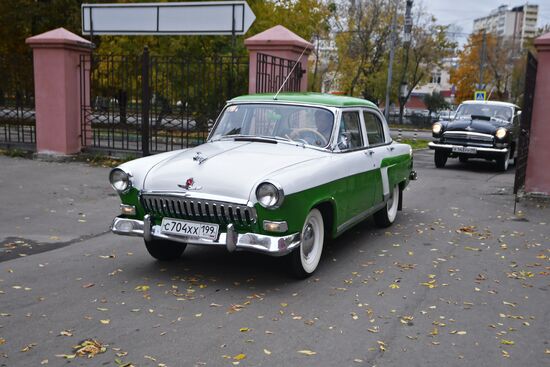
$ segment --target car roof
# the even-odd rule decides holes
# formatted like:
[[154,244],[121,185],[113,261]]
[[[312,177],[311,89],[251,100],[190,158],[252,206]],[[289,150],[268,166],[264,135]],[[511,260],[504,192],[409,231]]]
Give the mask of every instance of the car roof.
[[495,101],[481,101],[471,100],[467,100],[465,101],[464,101],[460,104],[478,104],[493,105],[511,107],[518,108],[520,107],[512,103],[507,102]]
[[338,107],[365,106],[365,107],[378,108],[375,104],[367,100],[353,97],[320,93],[282,93],[278,94],[276,99],[274,99],[276,93],[267,93],[265,94],[261,94],[245,95],[234,98],[229,101],[229,103],[254,102],[280,102],[303,103],[327,106]]

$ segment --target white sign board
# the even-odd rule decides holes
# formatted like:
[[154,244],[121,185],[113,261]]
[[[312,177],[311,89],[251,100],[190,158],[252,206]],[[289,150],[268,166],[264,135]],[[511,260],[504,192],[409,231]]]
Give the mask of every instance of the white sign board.
[[87,35],[218,35],[245,34],[255,20],[255,16],[245,0],[238,0],[234,1],[190,2],[116,4],[82,4],[82,33]]

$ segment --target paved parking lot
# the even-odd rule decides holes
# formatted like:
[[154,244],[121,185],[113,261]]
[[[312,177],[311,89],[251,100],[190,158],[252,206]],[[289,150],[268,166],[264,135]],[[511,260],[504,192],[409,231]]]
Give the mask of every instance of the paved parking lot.
[[[518,206],[518,216],[513,216],[513,172],[499,173],[487,162],[460,163],[450,160],[445,169],[434,169],[432,151],[417,151],[414,158],[419,177],[405,193],[404,207],[393,227],[382,231],[367,220],[327,246],[318,272],[305,282],[289,278],[280,259],[245,253],[228,254],[225,250],[189,246],[181,260],[166,265],[152,260],[139,239],[115,236],[106,231],[120,204],[107,182],[108,169],[76,163],[49,163],[0,156],[0,366],[129,366],[365,366],[544,366],[550,362],[550,317],[548,313],[550,282],[550,203],[523,199]],[[99,353],[92,359],[77,355],[83,349]],[[83,345],[84,340],[97,340],[98,345]]]

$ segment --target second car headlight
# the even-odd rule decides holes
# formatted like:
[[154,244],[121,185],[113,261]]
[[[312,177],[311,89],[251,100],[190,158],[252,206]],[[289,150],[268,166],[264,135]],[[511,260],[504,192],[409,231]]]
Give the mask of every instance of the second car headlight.
[[498,139],[503,139],[506,135],[507,134],[507,130],[504,128],[498,128],[495,135]]
[[256,196],[259,203],[264,207],[270,209],[275,209],[279,207],[282,203],[284,199],[284,193],[281,187],[279,187],[272,183],[268,182],[263,182],[257,187],[256,192]]
[[130,179],[130,175],[121,169],[115,168],[110,172],[109,179],[112,186],[116,191],[121,192],[125,192],[131,185]]
[[435,134],[437,135],[441,133],[442,129],[442,125],[440,123],[437,123],[433,124],[432,130],[433,134]]

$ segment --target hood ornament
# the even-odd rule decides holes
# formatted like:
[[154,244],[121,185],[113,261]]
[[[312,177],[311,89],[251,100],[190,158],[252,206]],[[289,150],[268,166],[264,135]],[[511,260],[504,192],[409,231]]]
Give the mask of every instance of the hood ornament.
[[180,184],[177,184],[177,186],[185,190],[201,190],[202,188],[202,186],[195,185],[195,182],[193,178],[188,178],[185,183],[184,185]]
[[200,164],[204,162],[207,158],[203,156],[201,152],[197,152],[193,158],[194,161],[198,161],[198,164]]

